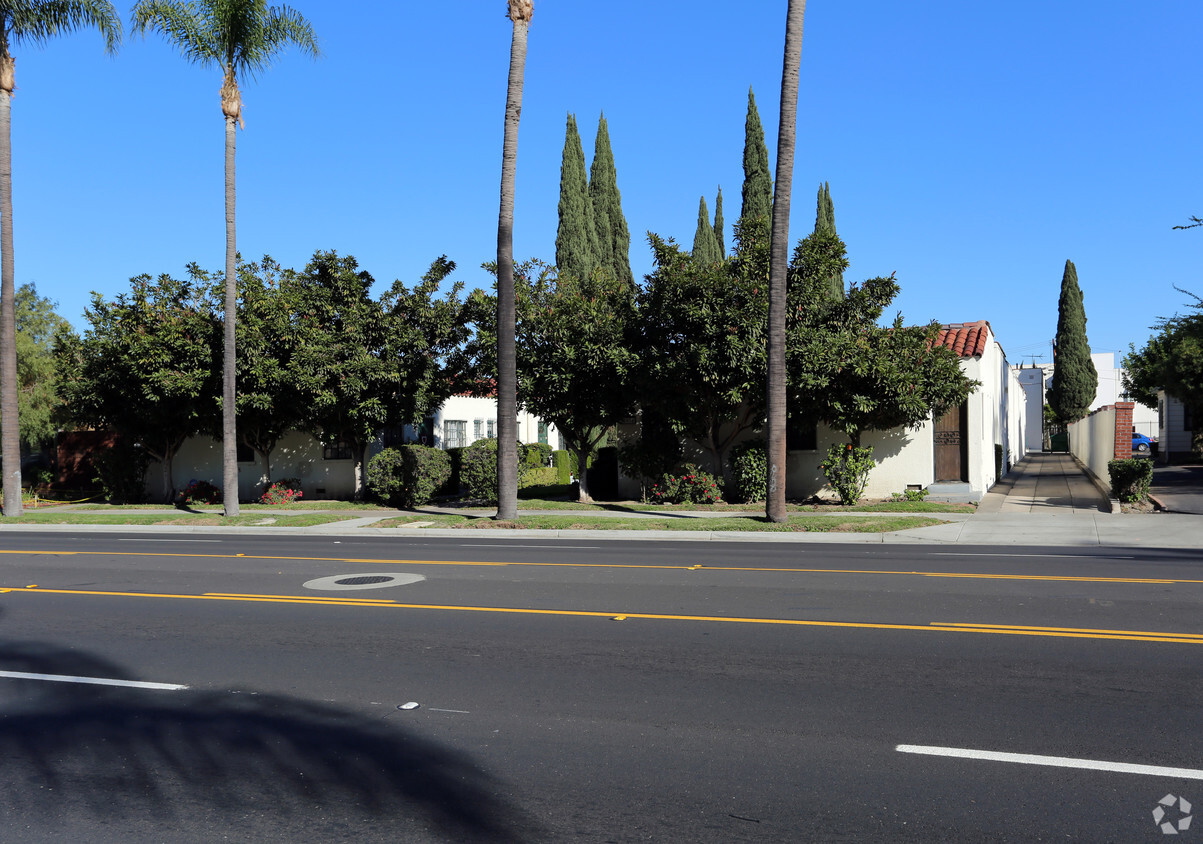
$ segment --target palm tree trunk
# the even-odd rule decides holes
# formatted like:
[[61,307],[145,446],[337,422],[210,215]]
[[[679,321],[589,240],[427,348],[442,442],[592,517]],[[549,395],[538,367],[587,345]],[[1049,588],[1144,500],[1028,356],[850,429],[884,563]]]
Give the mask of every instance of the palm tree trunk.
[[236,281],[235,162],[236,140],[236,118],[228,114],[225,119],[225,196],[226,242],[223,363],[222,442],[223,488],[223,515],[230,517],[239,515],[236,421],[236,386],[235,377],[236,347],[235,343],[237,290]]
[[769,313],[767,365],[767,474],[766,517],[771,522],[782,523],[787,520],[785,497],[786,467],[786,426],[787,420],[786,391],[785,334],[787,301],[786,280],[788,260],[789,214],[794,158],[800,66],[805,0],[789,0],[783,64],[778,142],[770,256]]
[[518,132],[521,109],[529,23],[533,10],[533,0],[508,0],[509,12],[513,25],[503,144],[503,156],[498,233],[497,376],[498,428],[498,520],[513,520],[517,515],[517,430],[515,341],[516,317],[513,266],[513,225]]
[[23,511],[21,495],[21,468],[16,351],[15,301],[11,161],[11,99],[14,86],[15,59],[5,54],[0,60],[0,254],[0,365],[0,464],[3,468],[3,515],[7,517],[21,516]]

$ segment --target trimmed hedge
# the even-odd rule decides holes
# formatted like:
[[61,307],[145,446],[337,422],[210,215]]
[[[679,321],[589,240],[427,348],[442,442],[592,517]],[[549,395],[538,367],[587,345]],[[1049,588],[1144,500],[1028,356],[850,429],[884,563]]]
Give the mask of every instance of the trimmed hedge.
[[550,445],[543,443],[530,443],[522,446],[524,461],[533,468],[544,468],[549,466],[549,460],[553,454],[553,450]]
[[556,484],[557,480],[557,470],[552,467],[541,466],[543,467],[532,468],[525,472],[520,480],[519,488],[526,488],[538,486],[551,486]]
[[1122,502],[1127,503],[1143,502],[1147,499],[1153,475],[1152,461],[1145,458],[1134,458],[1122,460],[1113,460],[1108,463],[1111,486],[1111,494]]
[[[470,497],[496,503],[498,482],[497,475],[497,458],[498,441],[494,439],[481,439],[462,449],[461,481]],[[519,442],[518,488],[522,487],[525,474],[531,468],[521,457],[523,445]]]
[[391,506],[410,508],[425,505],[451,479],[451,458],[445,451],[421,445],[405,445],[400,447],[385,449],[371,459],[367,467],[367,485],[372,492]]
[[553,454],[554,466],[557,472],[556,483],[563,485],[568,485],[571,481],[570,476],[575,472],[575,464],[572,459],[572,455],[566,450],[554,450]]

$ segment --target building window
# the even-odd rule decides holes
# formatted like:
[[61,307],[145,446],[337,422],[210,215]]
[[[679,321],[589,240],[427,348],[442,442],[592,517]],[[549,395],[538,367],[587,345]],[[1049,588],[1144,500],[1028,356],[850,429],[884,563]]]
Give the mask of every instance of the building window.
[[444,426],[445,448],[461,448],[467,445],[466,439],[467,435],[467,424],[466,420],[444,421]]
[[483,420],[478,419],[474,420],[473,429],[473,441],[482,439],[484,435],[483,430]]
[[538,442],[542,444],[548,444],[548,425],[544,422],[540,421],[538,424]]
[[323,459],[328,460],[348,460],[352,458],[352,450],[350,444],[342,440],[333,443],[325,445],[323,449]]
[[787,420],[786,439],[787,451],[817,451],[817,425],[812,421],[797,420],[791,417]]
[[254,463],[256,459],[253,449],[246,445],[239,443],[236,448],[236,461],[239,463]]
[[496,435],[495,432],[495,420],[491,419],[487,421],[487,438],[494,439]]

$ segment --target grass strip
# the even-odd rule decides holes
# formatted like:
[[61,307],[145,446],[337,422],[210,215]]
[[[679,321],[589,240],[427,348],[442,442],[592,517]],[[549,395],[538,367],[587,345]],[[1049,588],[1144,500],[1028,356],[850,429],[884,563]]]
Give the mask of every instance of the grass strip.
[[281,516],[274,516],[250,514],[227,518],[217,513],[190,514],[184,511],[176,513],[92,513],[76,511],[61,512],[26,513],[20,517],[6,519],[3,524],[64,524],[87,525],[118,525],[203,526],[228,527],[232,526],[305,527],[327,524],[355,518],[351,515],[316,513]]
[[593,517],[572,515],[558,516],[524,516],[512,521],[497,521],[487,517],[455,515],[415,515],[384,520],[367,526],[373,528],[402,528],[411,523],[420,523],[413,529],[440,528],[494,530],[517,529],[572,530],[616,530],[786,532],[842,532],[877,533],[925,527],[946,523],[936,518],[917,516],[869,516],[850,518],[835,515],[793,516],[784,524],[770,523],[762,517],[694,518],[665,519],[657,517]]

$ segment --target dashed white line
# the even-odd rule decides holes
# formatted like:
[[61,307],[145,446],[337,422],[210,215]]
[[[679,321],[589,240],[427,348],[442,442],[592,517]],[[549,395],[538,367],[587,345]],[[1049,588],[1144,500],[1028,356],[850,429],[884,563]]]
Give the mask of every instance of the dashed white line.
[[931,746],[899,745],[894,750],[904,753],[1023,764],[1156,776],[1169,778],[1203,780],[1203,770],[1073,758]]
[[102,678],[6,671],[0,671],[0,678],[97,685],[156,690],[184,690],[190,688],[186,685]]

